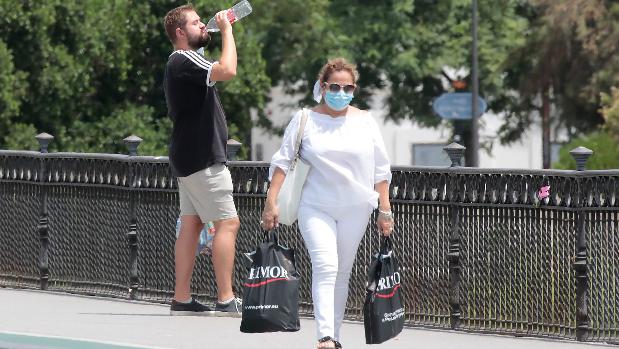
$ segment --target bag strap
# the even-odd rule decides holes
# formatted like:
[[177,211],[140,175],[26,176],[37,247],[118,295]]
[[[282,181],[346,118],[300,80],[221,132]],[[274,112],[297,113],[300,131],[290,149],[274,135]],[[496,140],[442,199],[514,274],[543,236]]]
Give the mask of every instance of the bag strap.
[[305,127],[308,117],[309,111],[305,108],[302,109],[302,114],[295,143],[295,145],[294,152],[295,156],[289,169],[293,169],[296,164],[296,163],[300,157],[301,145]]
[[269,231],[264,231],[263,237],[263,241],[266,242],[273,242],[276,244],[274,245],[279,245],[279,241],[278,234],[273,230]]
[[386,255],[389,251],[393,249],[393,244],[391,238],[387,236],[381,236],[379,250],[381,254]]

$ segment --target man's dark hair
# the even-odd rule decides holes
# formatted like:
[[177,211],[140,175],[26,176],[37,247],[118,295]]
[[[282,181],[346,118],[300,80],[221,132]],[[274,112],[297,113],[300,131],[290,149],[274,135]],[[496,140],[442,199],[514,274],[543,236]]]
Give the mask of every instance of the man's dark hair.
[[192,11],[196,11],[192,4],[186,4],[173,9],[168,12],[164,18],[164,24],[167,36],[173,45],[176,41],[176,28],[184,28],[187,22],[186,17],[186,13]]

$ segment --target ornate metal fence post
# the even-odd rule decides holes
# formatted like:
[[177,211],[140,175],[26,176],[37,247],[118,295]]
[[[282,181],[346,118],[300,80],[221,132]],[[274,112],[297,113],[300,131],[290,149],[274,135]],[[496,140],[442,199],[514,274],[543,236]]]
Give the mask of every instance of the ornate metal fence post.
[[[578,189],[576,227],[576,253],[574,267],[576,274],[576,336],[578,341],[584,341],[588,338],[589,330],[588,297],[588,268],[587,259],[588,255],[587,248],[587,240],[585,228],[585,223],[586,215],[583,206],[582,180],[578,177],[577,182]],[[583,147],[578,147],[569,152],[577,163],[577,171],[584,171],[587,160],[593,153],[591,150]]]
[[[134,162],[129,162],[129,179],[130,183],[129,200],[129,230],[127,235],[128,239],[130,254],[130,266],[129,275],[130,279],[129,294],[129,299],[135,299],[137,290],[139,286],[138,271],[138,254],[137,231],[137,199],[134,190],[137,186],[137,179]],[[123,140],[129,151],[129,157],[137,156],[137,149],[142,140],[142,139],[134,135],[131,135]]]
[[233,139],[228,139],[227,142],[227,154],[228,160],[235,161],[237,160],[237,154],[240,149],[241,145],[243,144]]
[[[461,307],[459,294],[460,276],[461,271],[460,262],[460,240],[459,207],[453,203],[455,202],[453,193],[458,189],[453,186],[457,183],[457,174],[451,174],[447,187],[449,199],[452,203],[450,206],[450,223],[451,231],[449,239],[449,246],[447,256],[449,272],[449,286],[450,318],[451,328],[456,329],[460,326],[461,312]],[[453,143],[443,148],[450,158],[451,162],[451,167],[460,167],[462,157],[466,148],[456,143]]]
[[[47,202],[48,192],[48,187],[42,184],[40,187],[41,198],[40,205],[38,230],[40,242],[39,260],[38,262],[40,274],[40,289],[46,290],[48,285],[49,273],[48,253],[49,251],[49,226]],[[47,153],[49,144],[53,139],[54,137],[46,133],[41,133],[35,137],[39,143],[40,151],[43,154]],[[41,156],[38,178],[39,183],[44,184],[46,171],[45,164],[45,158]]]

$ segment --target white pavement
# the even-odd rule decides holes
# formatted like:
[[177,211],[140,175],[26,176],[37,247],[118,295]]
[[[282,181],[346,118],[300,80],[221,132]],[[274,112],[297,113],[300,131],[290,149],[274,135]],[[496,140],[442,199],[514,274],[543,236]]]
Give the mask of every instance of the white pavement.
[[[315,349],[315,326],[312,319],[301,319],[301,331],[293,333],[246,334],[239,332],[240,319],[215,317],[170,317],[168,306],[93,297],[77,296],[57,293],[0,288],[0,348],[20,349],[25,348],[103,348],[102,343],[149,348],[198,348],[263,349]],[[341,342],[346,349],[372,348],[409,349],[417,348],[502,349],[522,348],[531,349],[587,349],[607,347],[618,347],[598,344],[582,344],[573,342],[491,335],[482,335],[458,332],[420,329],[405,329],[399,337],[384,344],[371,346],[365,344],[363,325],[358,323],[344,323]],[[20,344],[10,345],[11,334],[23,334],[84,340],[100,342],[92,345],[81,344],[75,345],[41,346]]]

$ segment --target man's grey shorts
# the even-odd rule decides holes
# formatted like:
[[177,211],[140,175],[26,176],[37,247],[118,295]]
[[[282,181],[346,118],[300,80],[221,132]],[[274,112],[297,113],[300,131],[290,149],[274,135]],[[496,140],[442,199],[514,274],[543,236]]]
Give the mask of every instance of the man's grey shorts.
[[231,175],[227,167],[223,164],[217,164],[185,177],[178,177],[180,212],[181,216],[186,215],[198,215],[203,223],[219,221],[225,219],[233,218],[238,216],[234,203],[232,194],[233,190]]

